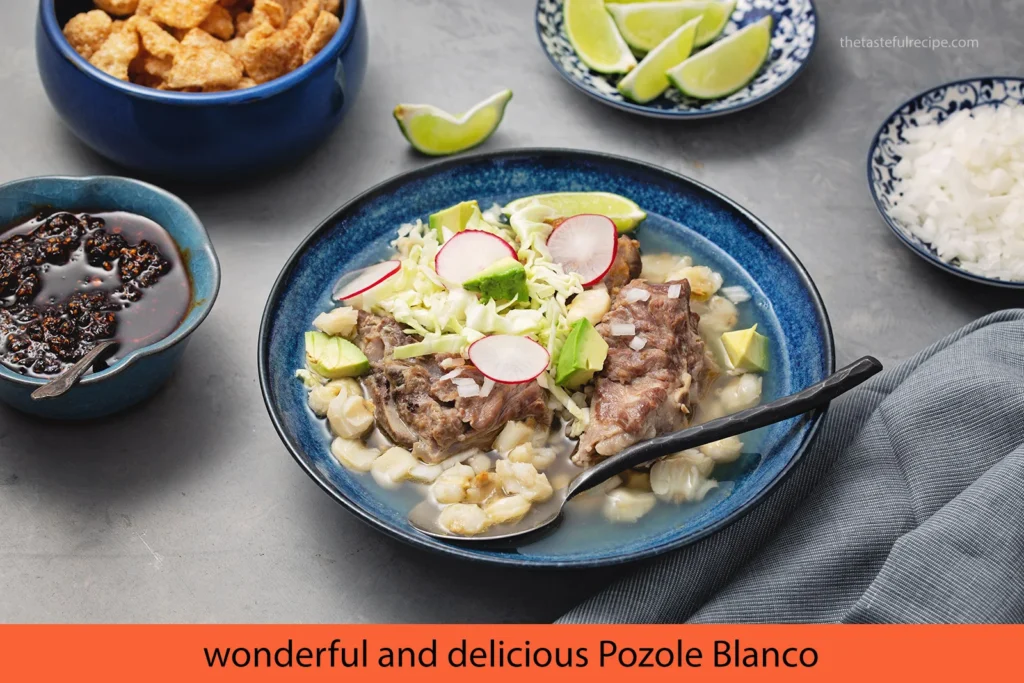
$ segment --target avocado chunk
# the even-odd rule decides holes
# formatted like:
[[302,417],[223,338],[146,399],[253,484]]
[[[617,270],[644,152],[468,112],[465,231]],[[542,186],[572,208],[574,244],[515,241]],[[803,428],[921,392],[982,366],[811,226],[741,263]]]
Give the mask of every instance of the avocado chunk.
[[748,329],[730,331],[722,334],[721,340],[730,361],[734,368],[752,372],[764,372],[768,370],[769,366],[768,338],[756,332],[757,324]]
[[465,282],[463,286],[466,290],[480,293],[488,298],[503,301],[509,301],[518,296],[518,301],[529,301],[529,294],[526,284],[526,272],[524,267],[517,259],[510,257],[506,257],[495,262]]
[[429,227],[436,232],[439,242],[444,242],[442,228],[448,228],[451,232],[456,233],[465,230],[471,219],[476,215],[480,215],[480,210],[476,200],[470,200],[450,207],[429,216]]
[[328,335],[318,331],[306,331],[305,336],[305,347],[306,361],[310,369],[323,377],[330,379],[337,379],[349,377],[356,377],[366,372],[369,368],[368,360],[361,350],[352,343],[345,339]]
[[608,351],[608,345],[588,319],[584,318],[574,323],[559,356],[556,372],[556,383],[568,389],[575,389],[589,382],[597,371],[602,370]]

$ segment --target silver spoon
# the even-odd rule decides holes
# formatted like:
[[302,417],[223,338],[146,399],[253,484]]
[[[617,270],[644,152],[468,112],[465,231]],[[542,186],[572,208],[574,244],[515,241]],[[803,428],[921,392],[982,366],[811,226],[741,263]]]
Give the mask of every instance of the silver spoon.
[[866,356],[838,371],[824,380],[795,394],[686,429],[657,437],[634,445],[582,472],[566,488],[556,491],[548,501],[534,505],[523,518],[515,522],[496,525],[477,535],[465,536],[450,533],[438,523],[439,507],[430,500],[422,501],[409,512],[408,520],[419,531],[438,538],[463,541],[491,541],[519,536],[541,529],[558,519],[567,501],[625,471],[652,461],[658,458],[776,423],[825,406],[835,398],[859,385],[882,369],[881,363],[873,357]]
[[52,380],[33,391],[30,397],[34,400],[55,398],[64,394],[72,388],[86,371],[93,366],[102,354],[118,343],[114,340],[104,340],[95,346],[78,361]]

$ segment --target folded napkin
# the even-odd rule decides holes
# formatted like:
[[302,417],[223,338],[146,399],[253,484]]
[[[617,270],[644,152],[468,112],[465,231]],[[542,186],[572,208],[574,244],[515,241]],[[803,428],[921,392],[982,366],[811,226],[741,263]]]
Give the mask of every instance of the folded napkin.
[[794,471],[752,512],[728,528],[686,548],[650,562],[562,617],[563,623],[792,622],[1024,622],[1024,310],[1007,310],[982,318],[895,368],[890,368],[832,404],[818,436]]

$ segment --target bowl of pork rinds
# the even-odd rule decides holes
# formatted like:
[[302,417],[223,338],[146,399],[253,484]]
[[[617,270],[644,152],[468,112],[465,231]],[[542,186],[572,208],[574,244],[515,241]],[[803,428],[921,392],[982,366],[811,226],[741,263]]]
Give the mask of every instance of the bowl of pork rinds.
[[357,96],[367,67],[368,36],[363,0],[41,0],[36,35],[38,69],[47,95],[64,122],[86,145],[118,164],[140,172],[172,178],[201,180],[228,179],[271,171],[315,149],[335,129]]

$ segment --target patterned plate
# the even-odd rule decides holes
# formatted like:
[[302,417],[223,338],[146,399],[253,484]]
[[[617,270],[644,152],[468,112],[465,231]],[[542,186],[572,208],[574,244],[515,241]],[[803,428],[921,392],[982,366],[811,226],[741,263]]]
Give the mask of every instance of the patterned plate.
[[817,39],[817,18],[813,0],[739,0],[723,35],[731,34],[769,14],[773,15],[774,26],[769,59],[757,77],[743,89],[721,100],[704,101],[686,97],[674,88],[669,88],[664,95],[646,104],[637,104],[623,97],[615,88],[620,76],[600,74],[589,69],[578,57],[569,42],[563,23],[563,0],[537,0],[536,27],[541,44],[553,65],[566,80],[586,94],[606,104],[627,111],[656,118],[675,119],[692,119],[716,117],[751,107],[777,94],[792,82],[809,61]]
[[942,260],[933,247],[912,233],[908,226],[894,217],[892,211],[896,195],[894,169],[901,159],[896,150],[900,144],[906,142],[904,132],[909,128],[941,122],[956,111],[987,106],[1024,105],[1024,79],[1016,77],[991,77],[968,79],[945,84],[911,98],[890,115],[877,132],[870,149],[867,162],[868,183],[877,208],[890,227],[901,241],[926,260],[942,269],[971,281],[1004,287],[1024,289],[1024,281],[1007,281],[981,276],[961,268],[957,262],[950,263]]

